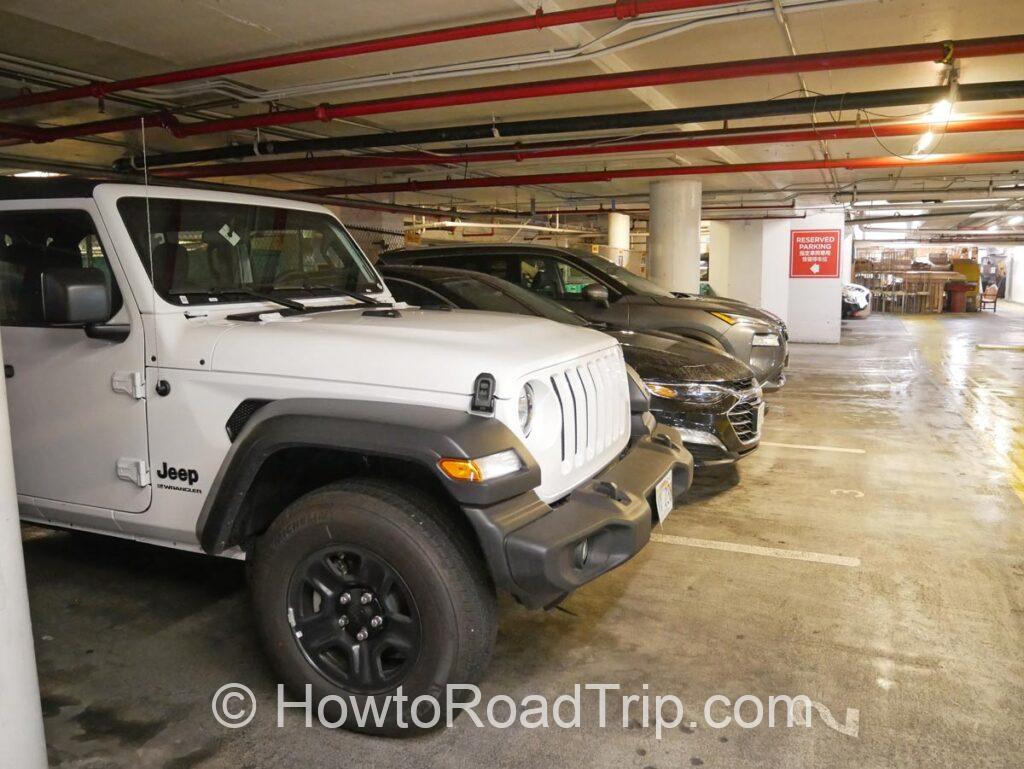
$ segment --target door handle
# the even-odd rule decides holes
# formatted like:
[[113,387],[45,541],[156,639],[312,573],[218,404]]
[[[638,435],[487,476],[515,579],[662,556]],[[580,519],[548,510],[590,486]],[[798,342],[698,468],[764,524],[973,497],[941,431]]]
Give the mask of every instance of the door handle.
[[8,364],[4,364],[4,372],[5,378],[9,379],[14,377],[15,371],[13,365]]

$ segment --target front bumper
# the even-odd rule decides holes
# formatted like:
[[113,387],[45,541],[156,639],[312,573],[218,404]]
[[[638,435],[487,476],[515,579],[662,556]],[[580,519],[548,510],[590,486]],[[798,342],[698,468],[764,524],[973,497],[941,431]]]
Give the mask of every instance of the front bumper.
[[[678,431],[681,439],[693,458],[695,467],[700,468],[734,463],[754,452],[759,446],[763,424],[754,424],[751,432],[751,421],[762,401],[761,397],[750,394],[729,402],[716,410],[702,410],[690,407],[683,408],[679,403],[663,399],[652,399],[652,412],[659,423]],[[696,441],[693,431],[699,433],[702,440]],[[738,430],[738,426],[744,429],[742,436]]]
[[[559,502],[549,505],[530,492],[485,508],[464,508],[480,540],[495,583],[530,608],[548,607],[562,600],[567,594],[627,561],[647,544],[656,515],[653,497],[656,484],[669,472],[673,472],[673,492],[677,500],[692,483],[693,461],[674,431],[658,425],[651,433],[634,442],[622,457]],[[586,540],[590,554],[583,564],[576,562],[576,548]]]

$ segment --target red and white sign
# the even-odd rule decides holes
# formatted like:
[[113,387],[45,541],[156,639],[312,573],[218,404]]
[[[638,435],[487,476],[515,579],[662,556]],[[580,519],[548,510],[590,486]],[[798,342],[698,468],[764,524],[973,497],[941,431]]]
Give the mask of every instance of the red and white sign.
[[840,274],[840,248],[842,235],[840,230],[793,230],[791,234],[791,245],[790,278],[837,278]]

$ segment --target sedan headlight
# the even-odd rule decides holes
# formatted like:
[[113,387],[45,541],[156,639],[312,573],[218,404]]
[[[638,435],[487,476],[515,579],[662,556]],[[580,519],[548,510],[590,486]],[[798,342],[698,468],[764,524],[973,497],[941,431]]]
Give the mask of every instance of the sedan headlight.
[[656,396],[700,405],[713,406],[724,401],[731,395],[730,391],[717,385],[701,383],[675,383],[669,384],[651,381],[644,381],[647,388]]
[[518,416],[521,429],[524,436],[528,436],[530,431],[532,421],[534,406],[534,393],[531,385],[527,383],[521,392],[518,401]]
[[780,345],[779,337],[775,334],[757,334],[753,336],[752,345],[756,347],[779,347]]

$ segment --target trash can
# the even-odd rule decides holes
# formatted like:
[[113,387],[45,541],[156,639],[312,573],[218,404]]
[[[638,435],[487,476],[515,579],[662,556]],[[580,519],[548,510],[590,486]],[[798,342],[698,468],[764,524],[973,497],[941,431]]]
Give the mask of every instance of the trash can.
[[971,286],[967,283],[958,281],[956,282],[948,282],[945,287],[947,294],[947,311],[953,313],[962,313],[966,312],[967,298],[967,293],[971,290]]

